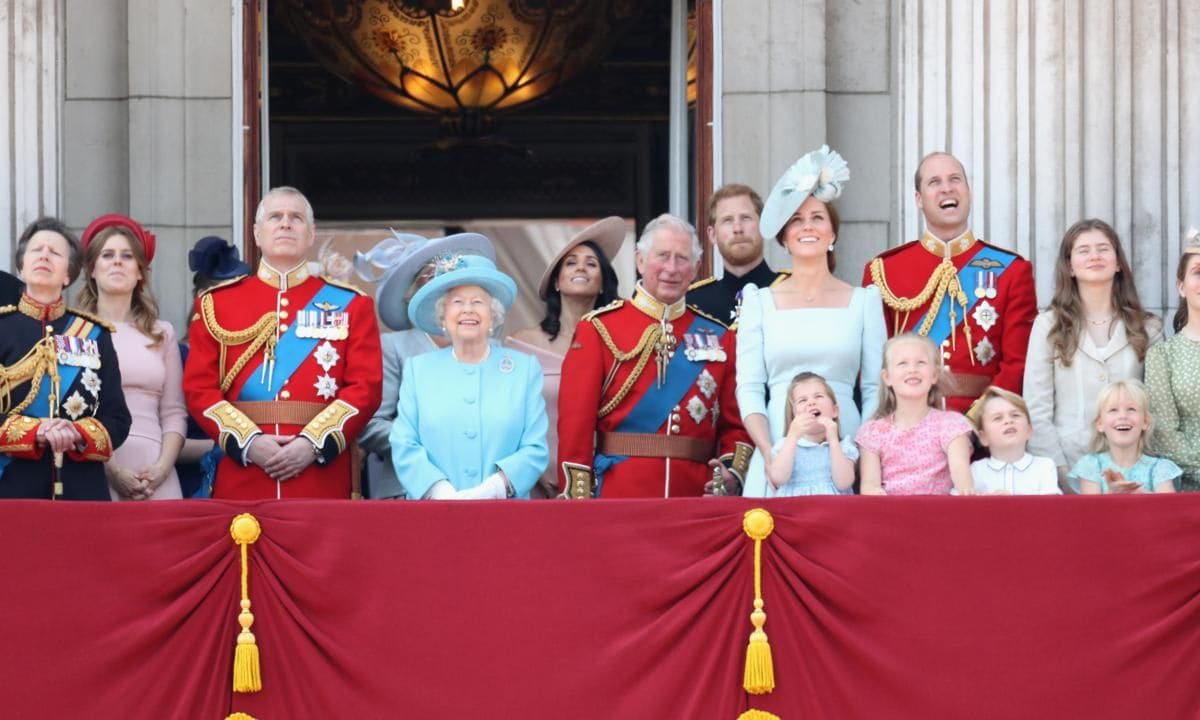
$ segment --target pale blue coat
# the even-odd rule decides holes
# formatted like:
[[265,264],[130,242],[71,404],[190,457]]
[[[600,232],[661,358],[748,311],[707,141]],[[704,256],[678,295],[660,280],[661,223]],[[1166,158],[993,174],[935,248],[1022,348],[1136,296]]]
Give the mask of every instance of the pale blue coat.
[[502,469],[519,497],[526,498],[548,463],[546,436],[548,423],[542,390],[543,376],[537,359],[493,342],[489,356],[480,364],[459,363],[449,347],[409,358],[404,367],[395,420],[389,437],[394,468],[410,499],[423,498],[434,483],[445,478],[457,491],[474,487],[498,469]]

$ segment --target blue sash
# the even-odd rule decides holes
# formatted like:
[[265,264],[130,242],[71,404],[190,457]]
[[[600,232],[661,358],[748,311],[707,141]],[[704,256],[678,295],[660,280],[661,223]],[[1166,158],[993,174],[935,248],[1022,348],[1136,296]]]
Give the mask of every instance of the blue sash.
[[[245,401],[275,400],[275,390],[283,385],[282,381],[291,377],[321,339],[317,338],[302,338],[295,335],[300,322],[293,322],[279,340],[275,349],[275,364],[269,386],[267,375],[263,371],[263,362],[259,363],[239,392],[238,399]],[[334,305],[344,310],[355,295],[352,291],[332,285],[326,284],[309,302],[300,312],[309,311],[323,312],[317,307],[317,303]]]
[[[45,377],[39,388],[38,394],[27,408],[24,414],[33,417],[43,418],[48,417],[50,411],[49,404],[50,382]],[[64,393],[74,384],[82,369],[78,366],[58,363],[58,372],[60,379],[60,393]],[[90,340],[96,340],[100,333],[101,328],[90,321],[84,321],[89,331],[85,334],[71,334],[75,336]],[[0,476],[11,461],[10,457],[6,455],[0,455]],[[67,321],[65,327],[69,329],[77,322],[78,318],[69,314],[65,316]],[[62,400],[61,395],[58,399],[58,406],[61,407]]]
[[[667,365],[664,384],[660,387],[654,382],[614,430],[620,432],[655,433],[664,422],[671,411],[679,403],[707,365],[707,361],[692,361],[687,359],[685,353],[677,350]],[[595,495],[599,496],[604,471],[626,460],[628,456],[613,456],[596,453],[593,467],[596,474],[596,486]],[[684,332],[689,333],[709,332],[719,338],[726,332],[726,328],[698,315]],[[733,358],[727,358],[726,362],[733,362]],[[648,366],[643,372],[650,372]]]
[[[983,268],[973,264],[980,260],[985,260],[986,270],[995,272],[998,279],[1017,256],[1012,253],[983,245],[978,253],[959,270],[958,279],[967,296],[967,304],[957,322],[964,322],[978,301],[972,290],[975,285],[973,276]],[[953,330],[950,323],[949,314],[954,302],[948,295],[943,301],[927,336],[938,345],[948,338]],[[917,320],[913,327],[919,327],[928,313]]]

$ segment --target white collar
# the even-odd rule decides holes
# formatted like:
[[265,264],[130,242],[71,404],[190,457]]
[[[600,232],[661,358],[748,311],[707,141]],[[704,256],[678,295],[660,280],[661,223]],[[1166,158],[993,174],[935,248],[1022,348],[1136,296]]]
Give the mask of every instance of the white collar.
[[1033,456],[1026,452],[1023,456],[1013,463],[1008,463],[989,456],[986,460],[987,466],[992,470],[998,472],[1003,471],[1006,467],[1010,465],[1016,470],[1022,472],[1026,471],[1033,462]]

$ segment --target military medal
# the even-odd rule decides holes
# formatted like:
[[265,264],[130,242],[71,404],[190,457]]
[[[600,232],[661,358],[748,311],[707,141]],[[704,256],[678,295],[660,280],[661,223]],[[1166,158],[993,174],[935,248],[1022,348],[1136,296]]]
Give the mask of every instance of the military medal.
[[321,310],[301,310],[296,317],[296,336],[302,338],[333,340],[344,340],[348,339],[349,323],[349,314],[345,312],[338,312],[331,309],[338,306],[320,304]]
[[987,271],[987,286],[985,294],[988,299],[994,299],[997,297],[996,282],[996,275],[994,271]]
[[998,320],[998,314],[995,308],[987,300],[983,300],[976,305],[972,317],[982,330],[986,332],[990,330]]
[[986,292],[984,278],[984,271],[977,271],[976,276],[977,281],[973,293],[977,299],[982,299],[986,296]]
[[985,337],[974,347],[974,355],[982,365],[987,365],[995,356],[995,351],[993,346],[989,339]]
[[707,359],[711,361],[724,362],[727,358],[726,354],[720,344],[720,340],[715,334],[710,331],[703,336],[708,347],[707,354]]

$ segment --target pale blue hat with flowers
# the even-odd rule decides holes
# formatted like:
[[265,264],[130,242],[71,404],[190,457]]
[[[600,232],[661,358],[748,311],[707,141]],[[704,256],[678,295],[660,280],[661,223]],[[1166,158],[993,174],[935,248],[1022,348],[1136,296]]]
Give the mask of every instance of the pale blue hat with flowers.
[[377,282],[376,303],[381,321],[392,330],[404,330],[410,327],[406,294],[425,265],[441,255],[457,254],[475,254],[494,259],[495,251],[489,239],[479,233],[461,233],[430,239],[417,234],[398,233],[392,230],[393,236],[382,241],[365,253],[356,253],[354,264],[359,277],[368,282]]
[[455,253],[438,257],[435,264],[434,277],[415,293],[408,306],[408,317],[414,326],[432,335],[444,335],[443,330],[436,315],[436,302],[448,291],[457,287],[473,285],[481,287],[507,310],[515,300],[516,286],[512,278],[497,269],[493,260],[482,256]]
[[760,218],[760,233],[765,238],[775,238],[798,208],[810,195],[828,204],[839,197],[850,177],[848,165],[841,155],[823,144],[819,149],[807,153],[792,165],[780,178],[766,200]]

